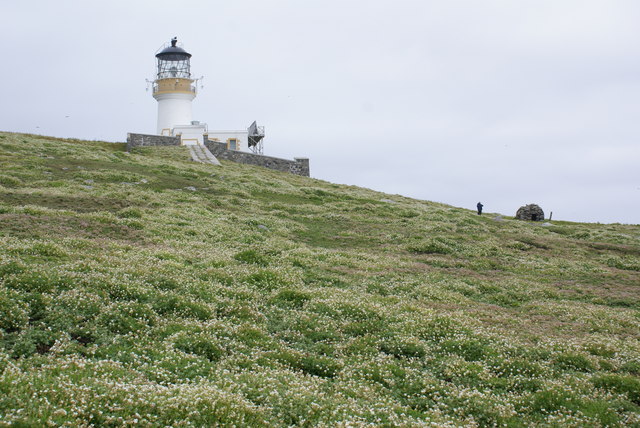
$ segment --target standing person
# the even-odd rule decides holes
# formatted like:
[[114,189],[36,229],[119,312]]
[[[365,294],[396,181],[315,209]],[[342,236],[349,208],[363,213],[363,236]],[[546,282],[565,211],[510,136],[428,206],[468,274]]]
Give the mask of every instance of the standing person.
[[478,215],[481,215],[482,213],[483,204],[480,202],[478,202],[477,205],[477,209]]

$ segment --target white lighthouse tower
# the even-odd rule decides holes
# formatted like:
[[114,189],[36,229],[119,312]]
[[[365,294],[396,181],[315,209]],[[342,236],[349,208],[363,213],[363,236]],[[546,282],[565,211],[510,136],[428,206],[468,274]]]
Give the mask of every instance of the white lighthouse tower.
[[171,41],[171,46],[166,47],[156,54],[157,62],[157,71],[156,78],[153,82],[153,97],[158,101],[157,134],[168,136],[180,136],[182,144],[202,144],[203,136],[206,132],[206,125],[192,120],[192,102],[197,92],[197,80],[191,78],[190,59],[192,55],[177,45],[177,39],[175,36]]

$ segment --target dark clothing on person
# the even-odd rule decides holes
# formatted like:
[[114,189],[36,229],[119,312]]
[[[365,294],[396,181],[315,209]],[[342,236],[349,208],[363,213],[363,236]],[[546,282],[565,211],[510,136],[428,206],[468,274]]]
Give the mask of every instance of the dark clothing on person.
[[478,215],[481,215],[482,213],[483,204],[479,202],[478,201],[477,207]]

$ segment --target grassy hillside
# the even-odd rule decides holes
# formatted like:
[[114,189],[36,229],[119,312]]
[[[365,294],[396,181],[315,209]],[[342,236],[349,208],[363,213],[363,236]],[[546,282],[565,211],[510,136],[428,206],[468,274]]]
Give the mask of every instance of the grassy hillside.
[[552,226],[477,215],[473,211],[226,162],[220,167],[190,163],[185,147],[155,148],[126,153],[123,146],[0,132],[0,425],[118,425],[359,426],[473,425],[640,426],[640,226],[553,222]]

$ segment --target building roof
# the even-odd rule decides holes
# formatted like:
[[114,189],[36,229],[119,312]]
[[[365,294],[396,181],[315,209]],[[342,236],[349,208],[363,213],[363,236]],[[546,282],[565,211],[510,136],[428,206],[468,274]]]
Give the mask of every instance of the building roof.
[[191,57],[192,55],[180,47],[176,46],[177,38],[173,38],[171,42],[171,46],[165,48],[155,56],[159,59],[170,61],[178,61],[185,60]]

